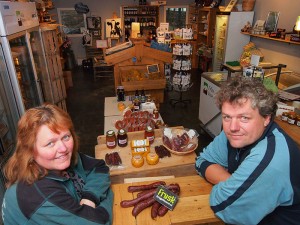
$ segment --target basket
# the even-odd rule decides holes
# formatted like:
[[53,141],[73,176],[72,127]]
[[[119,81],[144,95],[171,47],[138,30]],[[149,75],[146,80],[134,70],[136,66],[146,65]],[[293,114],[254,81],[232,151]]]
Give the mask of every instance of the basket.
[[255,3],[255,0],[243,0],[242,5],[243,12],[244,11],[253,11]]
[[185,155],[193,152],[197,149],[198,145],[199,144],[195,144],[195,147],[187,151],[176,151],[171,149],[167,146],[164,144],[163,145],[167,150],[173,154],[178,155]]

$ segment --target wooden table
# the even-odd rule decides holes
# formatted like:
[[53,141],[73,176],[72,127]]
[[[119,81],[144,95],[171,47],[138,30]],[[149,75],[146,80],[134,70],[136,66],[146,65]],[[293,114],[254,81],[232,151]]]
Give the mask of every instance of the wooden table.
[[300,127],[296,126],[297,125],[292,125],[288,123],[283,121],[280,119],[276,117],[275,120],[275,121],[289,136],[296,142],[299,147],[300,147]]
[[[151,207],[144,210],[136,217],[132,217],[132,207],[128,208],[122,208],[119,203],[123,200],[128,200],[136,197],[136,193],[129,193],[127,190],[128,186],[132,185],[131,183],[123,184],[115,184],[111,186],[114,193],[113,221],[113,225],[178,225],[211,224],[216,224],[220,225],[225,224],[215,217],[215,216],[209,205],[209,195],[213,186],[197,175],[193,176],[178,177],[164,180],[167,184],[176,183],[180,184],[180,191],[179,200],[173,211],[169,211],[164,217],[158,217],[155,221],[151,217]],[[134,185],[153,183],[149,181],[145,182],[134,183]]]
[[[145,162],[143,166],[139,168],[136,168],[131,165],[131,159],[132,157],[130,145],[130,141],[136,139],[144,139],[144,131],[128,132],[128,146],[123,148],[117,147],[114,149],[109,149],[106,147],[105,140],[106,139],[104,135],[98,137],[98,143],[95,147],[95,158],[100,159],[105,159],[105,155],[111,152],[118,151],[122,161],[124,167],[120,169],[113,169],[110,171],[112,183],[123,183],[125,178],[163,176],[172,175],[176,176],[180,176],[195,175],[196,171],[194,167],[196,154],[193,152],[189,154],[181,156],[177,155],[171,154],[171,157],[166,157],[160,160],[158,164],[154,165],[149,165]],[[150,147],[150,152],[155,152],[154,147],[162,144],[162,131],[159,129],[155,129],[155,139],[154,143]]]

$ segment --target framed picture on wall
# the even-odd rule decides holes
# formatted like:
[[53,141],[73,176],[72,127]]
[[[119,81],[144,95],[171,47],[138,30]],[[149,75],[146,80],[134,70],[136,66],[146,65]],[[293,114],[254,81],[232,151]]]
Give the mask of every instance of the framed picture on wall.
[[106,19],[106,37],[109,38],[117,38],[122,37],[122,29],[121,18],[116,18],[112,19]]
[[87,28],[90,29],[100,29],[101,27],[101,17],[88,17],[86,18]]
[[90,32],[92,35],[93,36],[101,36],[101,31],[99,30],[90,30]]
[[59,23],[62,24],[61,28],[64,33],[65,34],[69,36],[82,36],[82,28],[86,28],[86,15],[84,14],[78,14],[75,10],[74,8],[57,8]]

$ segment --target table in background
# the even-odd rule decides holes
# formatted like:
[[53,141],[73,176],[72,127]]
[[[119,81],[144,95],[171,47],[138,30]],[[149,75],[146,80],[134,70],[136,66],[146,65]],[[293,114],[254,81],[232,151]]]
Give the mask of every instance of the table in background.
[[[123,115],[123,111],[120,111],[118,108],[118,102],[116,97],[105,97],[104,114],[104,133],[105,135],[108,130],[113,130],[117,133],[117,129],[115,127],[115,122],[118,120],[122,120],[123,118],[122,113]],[[132,104],[132,101],[130,101],[128,96],[126,96],[126,100],[122,102],[125,104],[125,107],[130,106],[128,105]],[[163,120],[160,114],[159,115],[158,119],[154,119],[155,122],[160,119],[163,124]]]
[[296,142],[300,149],[300,127],[299,127],[296,125],[292,125],[287,122],[282,121],[282,120],[277,117],[276,116],[275,121],[291,138]]
[[[198,175],[191,176],[179,177],[164,180],[167,184],[176,183],[180,184],[180,189],[179,200],[173,211],[169,211],[164,217],[158,217],[155,221],[151,217],[151,207],[144,210],[136,217],[131,215],[133,207],[123,208],[119,205],[122,200],[129,200],[136,197],[136,193],[128,193],[127,188],[133,183],[121,184],[115,184],[111,186],[114,193],[113,220],[113,225],[144,225],[148,224],[155,225],[162,225],[197,224],[204,224],[208,225],[212,224],[219,225],[224,224],[214,214],[209,205],[209,195],[213,186]],[[134,183],[134,185],[153,183],[148,181],[149,182],[142,182]]]
[[[171,154],[171,157],[166,157],[160,160],[158,164],[154,165],[147,165],[146,159],[143,166],[139,168],[132,167],[131,160],[132,156],[130,144],[130,140],[140,139],[144,139],[144,131],[137,131],[135,132],[128,132],[128,146],[124,147],[117,147],[113,149],[108,149],[106,145],[105,139],[105,135],[99,136],[97,140],[99,142],[95,147],[95,158],[100,159],[105,159],[105,154],[116,151],[118,152],[122,160],[123,167],[118,169],[113,169],[110,171],[111,179],[112,183],[124,183],[124,178],[145,177],[151,177],[173,175],[176,177],[179,176],[196,175],[195,164],[195,160],[196,154],[193,152],[189,154],[180,156],[181,155],[177,155]],[[155,129],[155,138],[154,142],[150,147],[150,152],[155,152],[154,147],[162,144],[162,130],[158,129]]]

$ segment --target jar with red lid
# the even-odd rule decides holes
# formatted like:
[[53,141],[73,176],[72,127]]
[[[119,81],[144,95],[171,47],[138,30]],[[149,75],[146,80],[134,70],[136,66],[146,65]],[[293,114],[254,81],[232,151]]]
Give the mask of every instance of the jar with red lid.
[[128,143],[128,137],[126,131],[124,129],[120,129],[118,132],[117,139],[119,148],[120,147],[126,147]]
[[154,130],[151,126],[147,126],[145,130],[144,136],[145,140],[146,138],[148,139],[150,144],[152,144],[154,141],[155,136],[154,134]]
[[295,124],[296,118],[296,113],[294,112],[290,112],[288,118],[288,120],[287,120],[289,124]]
[[106,133],[106,146],[110,149],[112,149],[116,147],[117,143],[115,132],[112,130],[108,130]]

